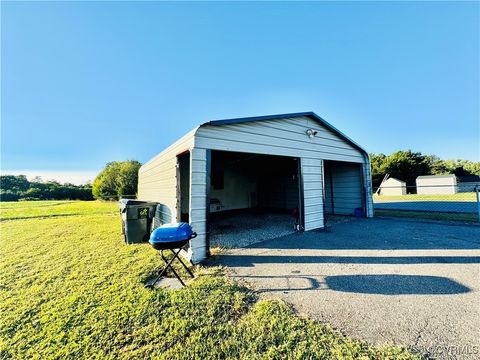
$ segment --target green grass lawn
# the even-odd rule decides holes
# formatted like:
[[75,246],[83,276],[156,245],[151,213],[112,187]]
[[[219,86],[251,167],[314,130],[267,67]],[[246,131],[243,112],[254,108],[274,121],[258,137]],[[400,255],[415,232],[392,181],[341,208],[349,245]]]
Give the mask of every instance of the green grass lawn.
[[405,349],[390,347],[378,348],[343,336],[325,325],[295,315],[287,304],[279,301],[257,301],[252,292],[229,279],[218,268],[196,269],[198,277],[182,290],[144,289],[144,283],[160,266],[159,256],[147,245],[128,246],[124,244],[120,229],[120,220],[116,204],[97,202],[57,202],[25,202],[1,204],[0,273],[0,358],[35,359],[123,358],[196,359],[312,358],[361,359],[408,359],[416,357]]
[[106,214],[118,214],[118,207],[110,202],[76,201],[21,201],[19,202],[0,202],[0,220],[13,219],[20,219],[46,217],[83,215]]

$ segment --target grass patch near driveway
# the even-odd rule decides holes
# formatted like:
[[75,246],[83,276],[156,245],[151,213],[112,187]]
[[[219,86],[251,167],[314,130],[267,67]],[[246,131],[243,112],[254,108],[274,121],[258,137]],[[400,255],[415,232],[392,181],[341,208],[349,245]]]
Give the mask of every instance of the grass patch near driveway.
[[203,359],[306,358],[333,358],[412,359],[416,356],[404,349],[395,347],[379,348],[345,337],[327,326],[295,315],[287,304],[279,301],[257,301],[251,292],[222,274],[220,268],[196,269],[198,277],[182,290],[144,289],[144,282],[156,272],[161,264],[157,253],[147,245],[127,246],[123,243],[116,203],[72,202],[45,204],[23,202],[19,203],[3,203],[1,216],[11,219],[0,222],[0,285],[0,358],[113,358]]

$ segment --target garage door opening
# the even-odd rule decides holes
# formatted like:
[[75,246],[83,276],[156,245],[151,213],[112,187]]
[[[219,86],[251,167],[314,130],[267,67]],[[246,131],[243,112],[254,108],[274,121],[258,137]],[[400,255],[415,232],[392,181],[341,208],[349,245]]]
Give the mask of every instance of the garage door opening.
[[351,216],[361,214],[365,217],[365,197],[361,164],[355,163],[336,161],[324,161],[324,208],[327,221],[334,220],[340,216]]
[[221,151],[211,151],[209,202],[209,238],[210,246],[240,247],[257,242],[289,234],[294,232],[294,209],[297,209],[298,221],[302,221],[301,200],[299,184],[299,162],[298,158],[278,156]]

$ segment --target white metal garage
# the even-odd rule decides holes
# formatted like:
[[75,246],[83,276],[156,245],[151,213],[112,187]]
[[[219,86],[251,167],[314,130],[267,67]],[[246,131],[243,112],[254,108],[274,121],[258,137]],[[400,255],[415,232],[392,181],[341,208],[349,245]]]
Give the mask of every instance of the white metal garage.
[[138,199],[160,202],[156,220],[156,224],[187,220],[198,234],[184,255],[195,264],[207,258],[209,253],[208,230],[208,220],[213,212],[261,207],[281,209],[299,208],[301,226],[306,231],[324,227],[325,213],[348,215],[360,212],[367,217],[373,217],[371,194],[370,164],[367,152],[313,112],[211,121],[200,125],[141,167],[139,174]]

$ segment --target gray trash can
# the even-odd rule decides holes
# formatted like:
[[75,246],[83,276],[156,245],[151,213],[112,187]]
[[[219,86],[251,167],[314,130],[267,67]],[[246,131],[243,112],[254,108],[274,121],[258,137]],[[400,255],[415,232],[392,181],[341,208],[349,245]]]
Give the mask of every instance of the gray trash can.
[[151,228],[156,209],[157,203],[130,199],[121,199],[119,202],[120,212],[122,219],[122,231],[126,244],[135,244],[147,242],[151,232]]

